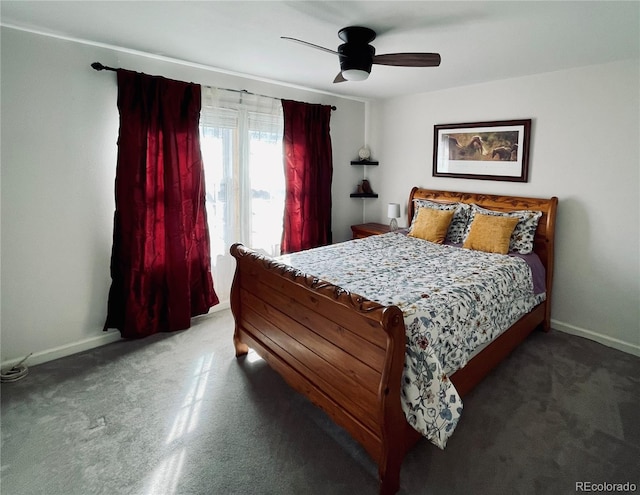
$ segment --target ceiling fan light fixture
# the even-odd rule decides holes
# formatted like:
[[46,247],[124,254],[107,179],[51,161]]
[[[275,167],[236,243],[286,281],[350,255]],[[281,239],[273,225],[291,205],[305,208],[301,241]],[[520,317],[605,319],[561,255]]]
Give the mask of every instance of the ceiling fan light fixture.
[[347,69],[342,71],[342,75],[346,80],[351,81],[361,81],[366,80],[369,76],[369,72],[359,69]]
[[338,55],[340,63],[341,72],[336,76],[333,82],[338,83],[346,81],[362,81],[368,79],[373,64],[403,67],[436,67],[440,65],[442,59],[438,53],[415,52],[391,53],[376,55],[376,49],[369,43],[376,38],[376,33],[372,29],[360,26],[348,26],[338,32],[339,38],[345,42],[340,44],[337,51],[294,38],[288,37],[282,38],[303,44],[316,49]]

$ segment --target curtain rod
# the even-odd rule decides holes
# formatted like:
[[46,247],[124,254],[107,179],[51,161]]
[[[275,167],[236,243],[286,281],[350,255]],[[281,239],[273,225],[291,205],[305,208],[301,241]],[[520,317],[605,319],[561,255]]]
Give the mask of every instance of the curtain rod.
[[[91,67],[97,71],[107,70],[116,72],[119,69],[106,66],[98,62],[91,63]],[[239,90],[227,88],[217,88],[223,90],[258,96],[262,97],[273,98],[273,97],[256,93],[250,92],[246,90]],[[337,110],[337,106],[331,106],[331,110]],[[210,85],[206,87],[211,87]],[[275,98],[278,99],[280,98]]]

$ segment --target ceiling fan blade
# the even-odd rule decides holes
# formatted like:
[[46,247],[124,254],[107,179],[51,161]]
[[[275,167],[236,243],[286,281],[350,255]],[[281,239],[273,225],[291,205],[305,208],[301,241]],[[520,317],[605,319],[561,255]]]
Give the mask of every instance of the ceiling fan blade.
[[343,77],[342,72],[339,72],[337,76],[335,78],[333,82],[334,83],[338,83],[348,81]]
[[440,55],[436,53],[395,53],[391,54],[374,55],[373,59],[373,64],[396,66],[417,67],[432,67],[439,66],[441,61]]
[[337,55],[338,55],[338,52],[321,46],[317,45],[291,37],[284,37],[284,36],[280,38],[283,39],[291,41],[298,43],[317,49],[330,53]]

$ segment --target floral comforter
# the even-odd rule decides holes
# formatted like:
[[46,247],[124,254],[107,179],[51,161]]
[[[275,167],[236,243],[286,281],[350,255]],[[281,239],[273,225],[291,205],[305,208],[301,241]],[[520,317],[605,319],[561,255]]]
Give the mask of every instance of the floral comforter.
[[470,250],[448,245],[439,245],[398,233],[389,233],[322,247],[279,257],[279,261],[384,305],[396,305],[403,311],[407,333],[405,366],[402,387],[402,408],[410,424],[433,443],[443,449],[456,426],[463,408],[461,398],[447,376],[465,366],[475,348],[492,340],[545,298],[545,293],[534,295],[531,271],[526,261],[517,257]]

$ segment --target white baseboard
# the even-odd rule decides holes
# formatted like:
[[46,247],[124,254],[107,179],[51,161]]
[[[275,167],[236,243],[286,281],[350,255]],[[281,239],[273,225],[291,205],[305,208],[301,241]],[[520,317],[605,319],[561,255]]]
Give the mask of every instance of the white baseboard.
[[[33,366],[88,350],[120,340],[120,332],[116,330],[110,330],[99,336],[89,338],[68,344],[36,352],[29,356],[25,363],[26,366]],[[24,359],[24,355],[23,357],[8,360],[1,363],[1,368],[4,370],[15,365]]]
[[[121,339],[119,330],[111,329],[101,335],[56,347],[35,352],[30,356],[25,363],[28,366],[33,366],[78,353],[115,342]],[[0,366],[2,370],[10,368],[20,362],[25,356],[10,359],[1,363]],[[228,301],[224,301],[211,309],[209,314],[227,309],[231,306]]]
[[640,357],[640,346],[611,337],[607,336],[553,319],[551,319],[551,326],[553,329],[592,340],[612,348]]

